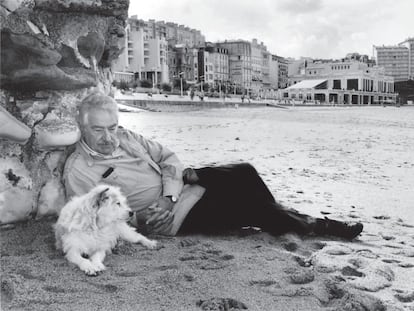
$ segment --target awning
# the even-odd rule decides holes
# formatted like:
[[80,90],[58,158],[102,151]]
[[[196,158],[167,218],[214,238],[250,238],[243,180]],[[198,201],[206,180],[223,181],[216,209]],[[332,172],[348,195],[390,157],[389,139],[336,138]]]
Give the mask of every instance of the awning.
[[299,89],[311,89],[315,88],[319,85],[323,83],[327,82],[327,79],[315,79],[313,80],[304,80],[287,88],[286,90]]

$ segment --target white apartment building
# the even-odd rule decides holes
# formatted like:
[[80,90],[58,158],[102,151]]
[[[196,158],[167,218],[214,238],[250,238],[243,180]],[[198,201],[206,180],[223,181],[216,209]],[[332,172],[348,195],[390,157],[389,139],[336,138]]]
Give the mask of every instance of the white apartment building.
[[146,22],[134,16],[128,19],[127,23],[125,41],[125,49],[114,63],[112,68],[115,74],[115,80],[123,75],[134,74],[134,79],[148,79],[152,81],[154,86],[160,83],[168,83],[168,76],[167,53],[168,49],[167,42],[165,38],[165,31],[152,22]]

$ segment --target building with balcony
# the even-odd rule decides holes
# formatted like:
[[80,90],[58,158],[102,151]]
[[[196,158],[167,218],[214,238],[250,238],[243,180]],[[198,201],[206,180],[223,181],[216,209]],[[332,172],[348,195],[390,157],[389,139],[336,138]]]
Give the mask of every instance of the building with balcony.
[[197,82],[199,74],[198,69],[198,49],[189,47],[184,45],[176,45],[175,47],[169,46],[169,61],[168,59],[169,67],[169,75],[170,81],[174,80],[182,75],[183,79],[192,84]]
[[374,46],[374,56],[376,60],[377,65],[385,68],[386,74],[394,77],[396,81],[405,81],[414,79],[414,38],[409,38],[397,45],[387,46]]
[[227,85],[230,81],[229,66],[229,57],[228,50],[213,43],[208,42],[205,47],[199,49],[199,77],[204,77],[204,81],[209,83],[213,83],[215,87],[219,88],[223,85]]
[[114,63],[112,68],[115,74],[115,79],[120,76],[134,74],[134,79],[147,79],[152,81],[154,85],[168,82],[168,67],[167,63],[168,53],[168,47],[166,39],[166,32],[164,28],[160,27],[152,21],[146,22],[133,16],[127,20],[125,42],[125,46],[124,50],[119,57]]
[[217,46],[228,50],[229,60],[229,77],[233,84],[234,83],[236,87],[241,89],[244,93],[250,93],[252,86],[252,51],[251,42],[244,40],[225,40],[227,41],[217,43]]

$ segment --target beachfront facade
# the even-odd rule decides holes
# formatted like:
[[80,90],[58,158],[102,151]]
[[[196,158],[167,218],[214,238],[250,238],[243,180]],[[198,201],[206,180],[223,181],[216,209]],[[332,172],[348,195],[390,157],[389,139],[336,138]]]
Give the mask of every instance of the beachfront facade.
[[225,40],[227,41],[217,43],[217,46],[223,48],[227,49],[229,54],[229,77],[231,81],[237,88],[241,89],[243,93],[247,93],[251,92],[252,82],[252,51],[251,42],[244,40]]
[[205,77],[204,81],[211,83],[213,83],[215,88],[221,88],[222,85],[226,85],[230,82],[229,65],[229,51],[225,48],[219,46],[213,43],[207,43],[205,48],[199,48],[199,78]]
[[[214,83],[214,52],[210,52],[204,48],[200,48],[198,52],[198,82],[202,83],[206,83],[209,85],[213,85]],[[203,86],[201,88],[204,90]]]
[[396,82],[401,81],[405,81],[414,79],[414,38],[409,38],[397,45],[389,46],[374,46],[374,53],[376,60],[378,66],[384,67],[386,74],[390,75],[394,77]]
[[301,73],[294,75],[290,78],[291,85],[280,93],[280,97],[286,99],[336,104],[366,104],[395,103],[397,95],[394,90],[394,78],[385,74],[384,68],[357,61],[350,59],[342,59],[341,61],[321,62],[310,63],[306,61],[303,68],[299,68]]
[[169,69],[169,77],[170,81],[181,77],[189,83],[192,84],[198,82],[198,49],[189,47],[182,45],[177,45],[173,47],[170,45],[168,54],[169,60],[168,59]]
[[288,60],[285,58],[277,55],[271,54],[269,56],[269,71],[270,87],[275,90],[279,89],[283,89],[287,87],[288,85]]
[[126,33],[124,44],[124,49],[120,56],[114,63],[112,67],[115,80],[122,80],[122,76],[127,77],[133,75],[135,80],[149,79],[155,85],[168,82],[168,73],[167,54],[168,48],[165,36],[166,32],[164,28],[158,27],[153,23],[148,23],[133,16],[127,20]]

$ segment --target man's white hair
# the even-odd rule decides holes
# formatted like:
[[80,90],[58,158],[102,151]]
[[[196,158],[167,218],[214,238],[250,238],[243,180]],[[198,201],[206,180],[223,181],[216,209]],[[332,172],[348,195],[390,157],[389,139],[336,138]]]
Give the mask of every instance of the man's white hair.
[[82,125],[87,124],[88,120],[88,114],[91,110],[96,109],[106,110],[118,114],[118,109],[116,101],[111,97],[102,93],[97,92],[90,94],[83,99],[79,108],[78,117],[78,122]]

